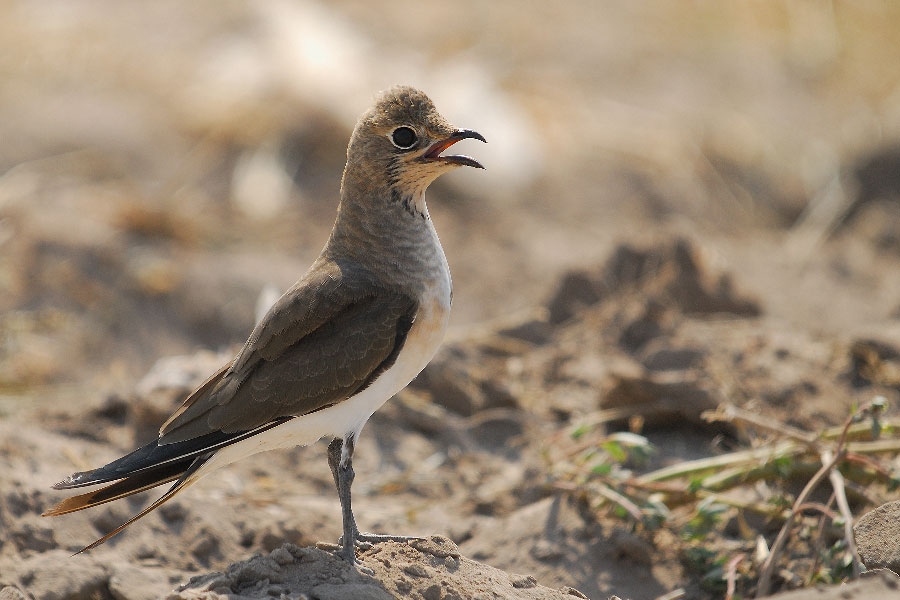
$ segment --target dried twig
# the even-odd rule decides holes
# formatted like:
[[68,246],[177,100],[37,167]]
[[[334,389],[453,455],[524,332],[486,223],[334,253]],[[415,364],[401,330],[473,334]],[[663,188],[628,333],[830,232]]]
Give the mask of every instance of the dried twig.
[[700,417],[711,423],[721,421],[737,424],[749,425],[757,429],[766,430],[800,442],[811,445],[816,443],[819,438],[816,434],[792,427],[775,420],[729,404],[725,404],[714,410],[709,410],[702,413]]
[[759,582],[757,588],[757,598],[768,595],[771,585],[771,579],[776,561],[786,543],[796,516],[801,513],[796,508],[805,504],[810,494],[844,456],[839,452],[832,460],[824,464],[803,489],[797,498],[786,521],[772,545],[769,554],[761,567]]
[[[862,564],[856,547],[853,529],[853,525],[854,519],[848,503],[845,490],[843,477],[837,469],[832,469],[828,476],[834,490],[835,500],[843,518],[844,538],[852,558],[852,570],[854,579],[858,579],[862,571]],[[831,452],[825,450],[822,454],[823,462],[827,461],[830,462],[834,459]]]
[[821,565],[825,543],[826,529],[826,520],[829,518],[834,519],[835,514],[830,507],[834,500],[834,492],[832,494],[824,508],[818,520],[817,533],[813,547],[814,551],[813,555],[814,559],[809,575],[806,581],[806,585],[810,585]]
[[717,471],[723,468],[741,465],[755,465],[762,461],[782,457],[787,457],[802,453],[803,448],[790,441],[776,443],[773,447],[754,449],[734,452],[719,456],[683,462],[642,475],[636,479],[642,482],[661,481],[698,474],[709,471]]
[[595,488],[596,492],[608,500],[618,505],[628,512],[633,519],[639,523],[642,521],[642,514],[640,508],[624,496],[606,485],[600,485]]
[[797,512],[804,512],[808,510],[815,510],[819,512],[824,516],[833,520],[838,516],[828,505],[817,502],[808,502],[797,506]]
[[733,599],[736,587],[736,577],[738,565],[743,561],[746,556],[744,553],[739,553],[728,561],[726,565],[726,573],[725,575],[727,584],[726,593],[726,600],[731,600]]
[[846,500],[842,476],[836,470],[836,466],[845,459],[847,452],[847,437],[852,424],[864,416],[871,414],[878,418],[883,404],[877,399],[862,407],[847,419],[836,441],[834,451],[824,450],[821,453],[822,466],[806,485],[796,499],[788,517],[771,548],[770,552],[760,570],[760,576],[757,588],[757,598],[767,595],[771,586],[771,579],[776,561],[786,542],[795,518],[800,512],[798,508],[807,503],[807,499],[812,492],[827,475],[830,479],[835,492],[835,497],[845,521],[845,536],[853,558],[854,577],[858,577],[860,563],[853,539],[852,524],[853,518]]

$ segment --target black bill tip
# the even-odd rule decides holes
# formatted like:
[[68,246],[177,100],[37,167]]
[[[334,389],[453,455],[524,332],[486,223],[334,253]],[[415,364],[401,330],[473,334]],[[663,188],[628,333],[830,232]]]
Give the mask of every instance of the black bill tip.
[[454,144],[464,139],[475,139],[487,143],[487,140],[479,133],[473,130],[461,129],[454,132],[444,140],[434,143],[422,157],[423,160],[434,161],[439,161],[461,166],[467,166],[482,169],[486,168],[473,158],[465,155],[452,155],[442,156],[441,153]]

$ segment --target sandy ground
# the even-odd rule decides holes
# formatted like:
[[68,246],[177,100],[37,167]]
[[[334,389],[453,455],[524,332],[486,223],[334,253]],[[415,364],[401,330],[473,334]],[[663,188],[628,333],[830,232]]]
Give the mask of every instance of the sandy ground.
[[[0,31],[0,441],[0,598],[265,597],[360,597],[654,598],[680,590],[685,598],[726,598],[725,564],[737,557],[735,598],[756,594],[760,544],[770,548],[782,523],[729,509],[703,536],[688,539],[698,504],[679,505],[656,529],[629,517],[602,489],[625,494],[652,515],[657,498],[610,486],[622,472],[637,477],[689,461],[775,445],[774,432],[705,421],[700,414],[727,404],[814,434],[843,423],[853,409],[880,395],[889,401],[885,419],[896,418],[900,374],[900,85],[895,66],[900,9],[891,5],[577,2],[551,8],[506,2],[437,4],[353,2],[160,2],[138,6],[85,0],[73,3],[5,2]],[[367,424],[356,457],[355,508],[363,529],[438,537],[452,552],[390,544],[362,553],[374,578],[351,573],[315,544],[338,539],[340,514],[321,444],[251,459],[206,479],[95,552],[70,555],[147,504],[152,493],[50,521],[38,515],[61,496],[48,487],[72,471],[97,466],[146,441],[191,387],[229,358],[272,296],[292,284],[319,251],[332,224],[347,135],[375,92],[400,81],[424,88],[453,123],[483,132],[490,144],[468,147],[489,169],[447,176],[429,191],[429,206],[454,272],[454,309],[448,342],[430,367]],[[775,573],[773,592],[844,580],[839,525],[818,544],[806,540],[818,521],[807,514]],[[744,486],[734,504],[796,498],[811,473],[798,457],[790,478]],[[622,433],[639,434],[655,450],[644,462],[619,457],[599,467],[591,463]],[[899,496],[876,478],[849,490],[853,519]],[[870,599],[896,588],[896,580],[879,575],[832,591]],[[898,468],[895,451],[877,456],[885,472]]]

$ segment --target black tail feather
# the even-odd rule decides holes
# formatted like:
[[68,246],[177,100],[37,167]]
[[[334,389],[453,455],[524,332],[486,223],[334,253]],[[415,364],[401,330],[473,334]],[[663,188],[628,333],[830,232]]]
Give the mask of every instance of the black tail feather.
[[130,525],[157,508],[170,499],[182,489],[194,481],[191,476],[212,456],[212,454],[196,457],[167,492],[151,504],[116,528],[74,554],[79,554],[90,550],[104,543],[108,540],[122,531]]
[[173,444],[161,445],[156,440],[122,457],[94,470],[74,473],[62,481],[53,485],[53,489],[62,490],[95,485],[132,477],[145,471],[155,472],[155,470],[168,464],[182,464],[186,460],[189,465],[192,457],[218,448],[242,434],[227,434],[216,432],[202,437]]
[[105,483],[131,477],[146,470],[153,470],[165,464],[172,463],[181,464],[187,459],[211,452],[253,436],[283,423],[292,417],[283,417],[260,427],[249,431],[230,433],[218,431],[195,438],[169,444],[160,444],[155,440],[136,450],[99,468],[90,471],[78,472],[51,486],[58,490],[69,489]]
[[129,496],[176,480],[183,475],[195,459],[190,457],[180,461],[162,464],[155,468],[151,468],[96,490],[64,499],[54,506],[43,513],[42,516],[56,516],[66,514]]
[[160,444],[154,441],[98,469],[76,473],[54,485],[53,489],[69,489],[104,483],[109,483],[105,487],[65,499],[44,512],[42,516],[56,516],[66,514],[120,499],[171,482],[176,482],[162,496],[139,513],[109,533],[82,549],[79,553],[95,548],[168,500],[195,480],[197,471],[220,449],[266,431],[287,421],[293,417],[282,417],[253,430],[233,433],[215,432],[189,440],[168,444]]

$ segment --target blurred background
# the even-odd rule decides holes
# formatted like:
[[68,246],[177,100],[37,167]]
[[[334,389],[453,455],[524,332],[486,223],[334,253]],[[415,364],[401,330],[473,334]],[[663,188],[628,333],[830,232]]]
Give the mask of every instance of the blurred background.
[[765,297],[766,313],[838,331],[897,313],[898,305],[900,146],[899,6],[890,2],[572,2],[552,6],[541,3],[294,1],[109,2],[96,0],[20,2],[5,0],[0,12],[0,393],[9,401],[37,384],[127,386],[161,355],[239,343],[251,328],[261,289],[283,290],[299,276],[321,247],[332,222],[348,134],[377,91],[400,82],[422,87],[454,124],[482,131],[491,143],[467,148],[489,168],[445,177],[430,193],[431,209],[456,279],[453,325],[459,328],[536,305],[563,270],[599,261],[618,242],[675,231],[701,241],[712,257],[737,269],[739,279]]
[[[715,430],[691,439],[700,411],[727,399],[809,427],[843,421],[849,407],[877,390],[895,400],[900,389],[900,29],[900,3],[879,0],[683,1],[455,2],[267,0],[126,1],[100,0],[0,0],[0,425],[8,428],[0,459],[11,479],[0,499],[0,522],[17,541],[0,547],[0,557],[77,548],[128,517],[127,507],[50,523],[37,515],[56,497],[48,483],[144,442],[190,384],[214,370],[249,334],[258,313],[303,273],[322,247],[333,223],[347,141],[357,119],[379,91],[399,83],[421,87],[454,125],[480,131],[490,143],[459,144],[488,168],[446,175],[427,192],[430,210],[454,273],[454,308],[447,348],[406,397],[375,415],[360,456],[362,521],[400,531],[438,531],[464,543],[463,552],[498,567],[540,574],[541,583],[572,584],[586,592],[654,597],[689,579],[679,555],[649,560],[650,549],[611,523],[548,508],[570,479],[548,475],[559,465],[546,458],[575,444],[567,429],[594,411],[682,394],[677,420],[664,406],[658,465],[708,453]],[[156,594],[199,570],[224,566],[251,550],[270,550],[285,539],[306,543],[338,536],[336,504],[321,449],[316,446],[230,470],[190,492],[233,512],[216,519],[187,504],[135,527],[158,534],[146,541],[130,531],[111,552],[165,567]],[[158,359],[191,354],[183,361],[138,385]],[[193,523],[174,552],[172,519]],[[153,404],[146,397],[159,386],[180,389]],[[283,493],[287,470],[305,497]],[[550,519],[565,529],[563,538],[550,538]],[[646,264],[654,264],[659,278],[642,279]],[[571,319],[584,305],[596,305],[588,316]],[[536,416],[547,429],[529,437]],[[650,583],[635,583],[635,563]],[[643,255],[622,245],[658,248]],[[388,492],[401,495],[392,503],[377,503]]]

